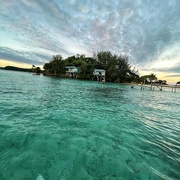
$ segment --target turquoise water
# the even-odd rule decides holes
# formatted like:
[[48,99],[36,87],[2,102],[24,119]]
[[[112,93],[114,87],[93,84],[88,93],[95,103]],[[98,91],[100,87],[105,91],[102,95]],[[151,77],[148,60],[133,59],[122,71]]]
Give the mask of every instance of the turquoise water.
[[126,179],[131,180],[135,179],[137,180],[180,179],[180,90],[173,94],[170,89],[162,91],[157,90],[153,91],[146,90],[142,90],[138,87],[131,89],[129,85],[124,85],[108,83],[100,83],[92,81],[85,81],[66,79],[61,79],[42,76],[37,76],[26,73],[0,70],[0,180],[87,180],[122,180]]

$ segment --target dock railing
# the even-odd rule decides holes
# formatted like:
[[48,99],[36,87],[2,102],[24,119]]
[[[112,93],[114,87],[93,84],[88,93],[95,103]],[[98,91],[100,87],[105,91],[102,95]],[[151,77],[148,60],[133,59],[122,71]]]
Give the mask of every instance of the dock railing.
[[176,92],[177,89],[180,89],[180,84],[170,85],[163,84],[159,83],[154,83],[148,84],[142,83],[138,85],[142,88],[139,89],[143,90],[145,88],[150,88],[150,90],[154,90],[156,86],[161,92],[163,89],[164,88],[172,88],[172,92]]

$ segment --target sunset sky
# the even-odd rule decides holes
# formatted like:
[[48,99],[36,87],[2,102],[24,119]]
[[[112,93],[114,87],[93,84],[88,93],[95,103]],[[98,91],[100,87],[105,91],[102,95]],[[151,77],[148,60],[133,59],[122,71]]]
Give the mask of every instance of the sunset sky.
[[0,67],[10,65],[25,67],[36,65],[41,66],[46,62],[50,61],[52,55],[61,54],[64,58],[70,56],[78,54],[84,54],[87,56],[92,56],[93,52],[102,51],[110,51],[116,54],[127,54],[129,57],[129,63],[139,71],[140,75],[155,73],[159,79],[165,79],[170,83],[180,81],[180,0],[1,0],[0,11]]

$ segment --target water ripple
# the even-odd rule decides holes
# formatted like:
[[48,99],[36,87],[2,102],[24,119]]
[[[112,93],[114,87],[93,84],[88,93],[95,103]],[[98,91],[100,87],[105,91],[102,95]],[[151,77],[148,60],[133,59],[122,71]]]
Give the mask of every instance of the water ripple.
[[11,179],[15,180],[24,179],[125,179],[178,179],[180,176],[179,172],[180,156],[180,121],[179,110],[180,102],[178,93],[152,91],[142,91],[135,89],[132,90],[129,85],[123,85],[107,83],[101,83],[90,81],[82,81],[67,79],[62,79],[39,76],[34,76],[24,73],[0,71],[0,79],[4,82],[0,86],[0,95],[1,99],[0,104],[0,145],[1,149],[0,154],[0,179]]

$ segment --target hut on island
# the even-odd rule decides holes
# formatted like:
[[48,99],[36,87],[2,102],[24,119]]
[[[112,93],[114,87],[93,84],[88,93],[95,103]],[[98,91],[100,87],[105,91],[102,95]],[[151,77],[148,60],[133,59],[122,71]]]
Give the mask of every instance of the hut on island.
[[102,69],[94,69],[93,75],[94,75],[93,79],[95,79],[96,77],[97,81],[99,81],[103,82],[101,81],[105,82],[105,77],[106,71]]
[[65,76],[69,78],[77,79],[78,67],[74,66],[68,66],[64,67],[66,68],[66,75]]

